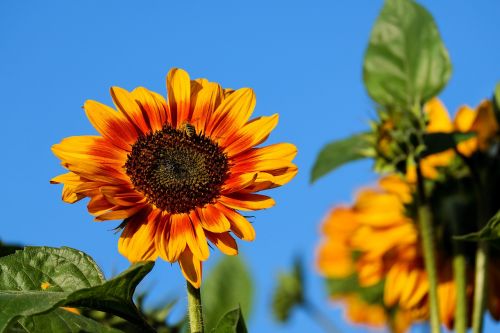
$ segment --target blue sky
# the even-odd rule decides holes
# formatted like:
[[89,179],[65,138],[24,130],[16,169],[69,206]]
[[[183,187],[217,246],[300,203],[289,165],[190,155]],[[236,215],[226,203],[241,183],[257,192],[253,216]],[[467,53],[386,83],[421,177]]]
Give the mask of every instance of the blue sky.
[[[117,253],[117,235],[110,230],[119,223],[94,223],[84,204],[67,205],[60,200],[61,187],[49,184],[49,179],[63,171],[49,149],[63,137],[96,133],[80,108],[87,98],[110,104],[109,87],[115,85],[130,89],[141,85],[165,95],[165,75],[172,66],[187,69],[192,78],[204,77],[231,88],[252,87],[257,95],[256,116],[280,113],[280,123],[267,142],[293,142],[300,149],[296,162],[300,170],[298,176],[287,186],[270,192],[277,202],[276,208],[256,214],[254,225],[258,235],[253,243],[239,243],[241,251],[251,268],[258,291],[255,310],[249,321],[251,332],[322,332],[317,326],[301,313],[297,313],[289,325],[281,326],[274,322],[269,314],[270,297],[277,272],[288,269],[295,254],[303,255],[307,266],[309,295],[345,331],[357,331],[342,323],[341,311],[327,303],[321,280],[314,272],[314,255],[320,221],[331,206],[340,202],[349,202],[356,189],[375,180],[369,162],[354,163],[310,186],[308,179],[313,161],[320,148],[329,141],[365,129],[374,112],[373,104],[366,94],[361,79],[362,59],[372,25],[382,5],[382,1],[351,0],[347,1],[128,1],[38,1],[4,0],[0,2],[0,69],[1,113],[3,121],[0,172],[3,176],[1,197],[2,217],[1,240],[34,245],[69,246],[80,249],[92,255],[108,275],[127,267],[128,262]],[[450,83],[441,96],[451,112],[464,103],[474,106],[489,95],[500,78],[498,37],[500,5],[499,1],[439,1],[421,1],[434,15],[451,56],[454,70]],[[159,262],[145,284],[153,287],[158,300],[169,295],[179,296],[184,301],[184,282],[177,266]],[[206,273],[219,256],[213,254],[205,267]],[[488,322],[487,332],[499,327]]]

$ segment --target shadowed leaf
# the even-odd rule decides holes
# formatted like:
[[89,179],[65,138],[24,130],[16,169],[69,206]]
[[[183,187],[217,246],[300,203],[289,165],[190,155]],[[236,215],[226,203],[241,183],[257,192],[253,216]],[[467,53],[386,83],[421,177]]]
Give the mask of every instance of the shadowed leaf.
[[230,310],[240,306],[244,315],[248,318],[251,310],[253,295],[253,283],[248,269],[240,256],[224,256],[212,269],[205,280],[201,289],[206,331],[209,332],[214,328],[223,314]]
[[314,182],[321,177],[341,166],[347,163],[367,157],[363,152],[363,151],[370,148],[371,144],[368,139],[368,133],[361,133],[347,138],[332,142],[323,147],[318,156],[314,164],[311,174],[311,182]]

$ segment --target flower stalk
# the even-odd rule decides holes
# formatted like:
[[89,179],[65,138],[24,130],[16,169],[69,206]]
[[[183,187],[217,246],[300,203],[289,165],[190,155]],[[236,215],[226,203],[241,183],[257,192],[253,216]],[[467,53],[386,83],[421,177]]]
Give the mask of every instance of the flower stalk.
[[439,303],[437,290],[438,282],[436,266],[434,243],[434,234],[432,222],[432,214],[425,194],[424,181],[420,165],[420,161],[416,161],[417,167],[417,180],[418,202],[418,222],[421,235],[425,266],[429,281],[430,318],[432,333],[440,333]]
[[455,314],[454,329],[456,333],[467,333],[467,306],[466,277],[466,261],[465,256],[462,249],[458,243],[457,245],[457,241],[453,241],[453,269],[454,279],[456,286],[457,300],[457,304],[455,310]]
[[187,286],[188,302],[188,311],[190,327],[190,333],[204,333],[203,315],[200,289],[193,287],[189,281],[186,281]]

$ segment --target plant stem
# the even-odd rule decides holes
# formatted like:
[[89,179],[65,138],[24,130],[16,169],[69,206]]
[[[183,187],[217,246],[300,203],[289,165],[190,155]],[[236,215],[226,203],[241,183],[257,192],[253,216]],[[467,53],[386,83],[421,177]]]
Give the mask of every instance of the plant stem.
[[440,333],[439,303],[437,290],[438,282],[436,267],[434,243],[434,234],[432,222],[432,214],[425,194],[424,181],[420,165],[420,161],[416,161],[417,179],[418,203],[418,221],[421,235],[425,266],[429,281],[430,320],[432,333]]
[[453,257],[453,269],[454,279],[456,287],[457,299],[457,303],[455,313],[454,329],[456,333],[467,333],[467,304],[466,281],[466,260],[462,248],[457,242],[458,241],[453,241],[453,248],[454,252]]
[[188,303],[188,311],[190,326],[190,333],[203,333],[204,331],[203,317],[201,299],[200,289],[193,287],[189,281],[186,281],[187,285]]
[[316,307],[311,303],[307,301],[303,301],[302,306],[306,313],[308,313],[312,318],[314,320],[326,331],[324,332],[333,333],[338,333],[340,332],[338,328],[331,322],[329,318]]
[[488,256],[488,247],[486,243],[481,240],[478,245],[478,248],[476,254],[475,280],[474,291],[474,300],[472,322],[472,329],[473,333],[481,333],[483,328],[483,320],[485,308],[486,283],[487,281],[486,276]]

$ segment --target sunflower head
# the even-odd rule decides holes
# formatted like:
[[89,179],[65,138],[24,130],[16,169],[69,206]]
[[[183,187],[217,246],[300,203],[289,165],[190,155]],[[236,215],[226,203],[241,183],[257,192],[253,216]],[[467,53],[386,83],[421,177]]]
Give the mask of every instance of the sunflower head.
[[240,212],[269,208],[274,205],[273,199],[257,192],[283,185],[291,180],[298,171],[292,161],[296,154],[295,145],[283,143],[260,147],[278,123],[278,115],[265,116],[249,120],[255,106],[255,95],[251,89],[223,89],[219,84],[202,79],[191,80],[188,74],[180,69],[172,69],[167,76],[167,99],[140,86],[131,92],[113,86],[111,94],[116,110],[96,101],[86,101],[84,107],[87,116],[100,135],[68,137],[51,148],[69,172],[56,177],[50,182],[63,184],[63,200],[72,203],[89,197],[88,210],[98,221],[123,220],[120,226],[123,230],[118,245],[119,251],[132,262],[162,258],[170,262],[178,261],[185,277],[197,288],[201,283],[201,262],[209,257],[209,241],[227,255],[237,255],[237,245],[232,235],[245,240],[254,240],[255,232],[251,224]]

